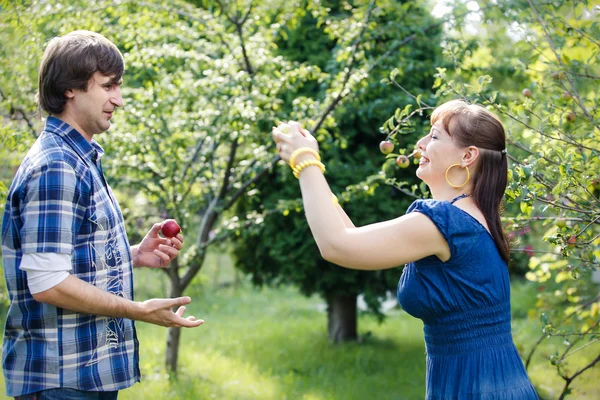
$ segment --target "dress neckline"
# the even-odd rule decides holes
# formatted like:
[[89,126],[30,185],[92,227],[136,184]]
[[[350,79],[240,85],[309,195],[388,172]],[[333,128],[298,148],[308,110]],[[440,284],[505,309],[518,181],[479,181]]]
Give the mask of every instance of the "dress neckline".
[[450,201],[450,204],[454,204],[457,201],[463,198],[465,198],[471,196],[471,194],[464,193],[456,197]]

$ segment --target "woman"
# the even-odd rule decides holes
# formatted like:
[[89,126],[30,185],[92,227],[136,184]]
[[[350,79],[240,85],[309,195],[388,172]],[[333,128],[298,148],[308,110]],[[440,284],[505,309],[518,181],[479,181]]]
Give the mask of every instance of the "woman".
[[418,141],[417,148],[421,155],[417,175],[429,186],[433,199],[415,201],[404,215],[396,219],[356,228],[338,204],[324,177],[316,140],[296,123],[284,124],[273,130],[273,136],[282,159],[291,165],[300,183],[307,220],[322,255],[328,261],[351,269],[374,270],[390,268],[407,263],[398,286],[398,299],[404,310],[423,321],[427,354],[427,399],[537,399],[511,336],[510,289],[507,266],[509,247],[501,226],[499,209],[507,181],[507,163],[504,128],[497,118],[482,107],[455,100],[441,105],[432,113],[430,133]]

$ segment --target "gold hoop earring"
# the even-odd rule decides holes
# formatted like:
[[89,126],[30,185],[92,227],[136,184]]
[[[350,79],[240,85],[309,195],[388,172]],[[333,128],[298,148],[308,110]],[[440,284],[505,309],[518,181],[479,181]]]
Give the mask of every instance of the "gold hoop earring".
[[468,182],[470,178],[470,172],[468,167],[464,167],[466,170],[467,174],[467,178],[463,184],[459,185],[455,185],[450,182],[448,178],[448,174],[451,168],[455,167],[456,166],[463,166],[460,164],[452,164],[452,165],[448,167],[445,173],[445,178],[448,184],[453,187],[456,188],[460,188],[466,185]]

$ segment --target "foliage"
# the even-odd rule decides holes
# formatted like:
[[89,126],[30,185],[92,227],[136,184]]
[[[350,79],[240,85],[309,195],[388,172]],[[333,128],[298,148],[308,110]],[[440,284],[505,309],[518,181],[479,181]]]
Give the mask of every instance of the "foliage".
[[[328,24],[329,9],[317,1],[308,3],[308,9],[337,47],[336,55],[324,69],[307,61],[297,61],[275,53],[281,32],[295,25],[304,14],[293,4],[283,1],[202,1],[198,7],[182,2],[85,1],[79,0],[65,4],[59,1],[26,1],[7,4],[1,18],[3,37],[11,37],[10,45],[1,55],[8,72],[0,81],[7,107],[33,103],[35,73],[44,43],[50,38],[77,29],[97,30],[118,45],[127,64],[123,90],[126,106],[115,114],[114,127],[98,139],[108,152],[104,164],[108,179],[126,195],[123,199],[130,236],[138,238],[151,223],[167,217],[177,219],[193,242],[167,269],[170,296],[180,296],[202,267],[207,248],[244,229],[231,209],[239,199],[257,192],[250,189],[271,170],[275,161],[269,131],[281,119],[292,118],[311,126],[318,135],[327,135],[326,129],[335,123],[330,113],[369,75],[369,68],[378,62],[365,58],[362,43],[369,47],[376,27],[368,23],[371,12],[378,13],[372,2],[358,2]],[[172,345],[167,355],[177,353],[179,331],[174,329],[169,341]],[[16,121],[13,130],[22,135],[32,129],[26,121]],[[260,222],[262,210],[246,210],[251,220]],[[301,95],[294,95],[304,87],[318,88],[317,93],[307,90]],[[220,218],[225,211],[234,216],[230,221]],[[177,362],[168,357],[168,362],[174,370]],[[29,108],[18,115],[31,115]],[[23,76],[23,82],[10,78]]]
[[[564,382],[561,398],[571,393],[573,380],[596,365],[600,359],[600,300],[597,283],[593,283],[591,277],[600,265],[600,191],[598,176],[600,169],[600,111],[598,107],[600,71],[598,62],[600,29],[596,19],[598,9],[583,1],[536,4],[532,2],[514,1],[497,4],[482,1],[475,10],[478,19],[471,19],[471,28],[478,32],[470,39],[464,26],[465,14],[460,2],[453,9],[456,23],[449,28],[450,34],[445,46],[445,54],[452,65],[439,69],[434,87],[439,100],[461,97],[481,104],[500,115],[507,129],[511,167],[509,171],[509,185],[506,192],[507,212],[505,220],[511,236],[523,236],[531,232],[540,232],[545,244],[530,245],[516,249],[529,257],[527,279],[538,284],[538,300],[531,315],[539,317],[542,324],[542,335],[526,357],[527,365],[540,343],[552,337],[562,337],[565,341],[556,347],[549,359]],[[412,123],[403,120],[408,114],[399,109],[399,118],[392,118],[385,127],[391,132],[401,132]],[[568,357],[584,349],[596,355],[584,363],[569,363]]]
[[[414,2],[379,1],[368,22],[369,26],[355,62],[374,60],[367,65],[364,79],[354,86],[353,92],[333,114],[336,124],[329,129],[317,131],[322,157],[327,166],[327,178],[345,210],[357,226],[398,217],[415,198],[381,184],[388,178],[396,178],[415,182],[413,169],[401,170],[395,165],[388,165],[378,174],[379,142],[384,139],[377,128],[381,122],[397,105],[408,100],[408,96],[380,82],[391,68],[399,66],[411,77],[410,89],[421,90],[432,85],[437,45],[434,39],[439,31],[433,18]],[[293,283],[306,295],[318,293],[325,298],[333,294],[364,294],[371,311],[382,318],[379,308],[386,291],[394,291],[399,275],[397,270],[369,272],[343,269],[323,260],[311,236],[303,213],[298,183],[287,166],[272,173],[269,181],[256,185],[256,194],[240,203],[238,215],[244,215],[249,210],[260,208],[265,210],[263,222],[243,231],[235,245],[236,264],[244,271],[250,273],[255,285]],[[334,30],[346,28],[341,23],[349,12],[359,12],[358,1],[354,9],[342,2],[333,1],[322,3],[331,9],[327,14],[306,13],[297,26],[283,30],[279,39],[279,52],[300,62],[317,62],[321,69],[333,75],[345,73],[336,61],[346,56],[346,47]],[[304,87],[301,96],[315,88]],[[432,32],[426,37],[421,35],[428,28]],[[394,52],[389,50],[404,42]],[[416,140],[414,135],[407,140]]]

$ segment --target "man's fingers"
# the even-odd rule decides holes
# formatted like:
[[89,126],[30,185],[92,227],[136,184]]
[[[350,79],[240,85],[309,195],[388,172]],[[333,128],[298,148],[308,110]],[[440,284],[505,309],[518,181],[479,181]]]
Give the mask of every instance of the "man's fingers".
[[171,260],[170,256],[163,251],[156,249],[152,252],[158,257],[162,259],[161,260],[165,263],[169,263]]
[[188,296],[182,296],[184,297],[180,297],[172,299],[173,303],[174,303],[173,306],[182,306],[191,303],[191,298]]
[[171,238],[173,244],[175,248],[181,249],[183,246],[184,238],[182,234],[180,232],[175,238]]
[[179,254],[179,250],[175,247],[166,245],[159,245],[159,248],[156,250],[165,254],[169,260],[169,261],[174,258]]
[[151,228],[148,234],[154,237],[158,237],[158,233],[160,232],[161,228],[161,223],[155,223]]
[[185,311],[186,311],[186,307],[184,306],[180,306],[176,312],[175,314],[180,317],[182,317]]
[[191,328],[199,326],[203,324],[204,322],[204,320],[200,319],[191,321],[187,319],[182,319],[180,324],[179,325],[179,326],[184,327]]

